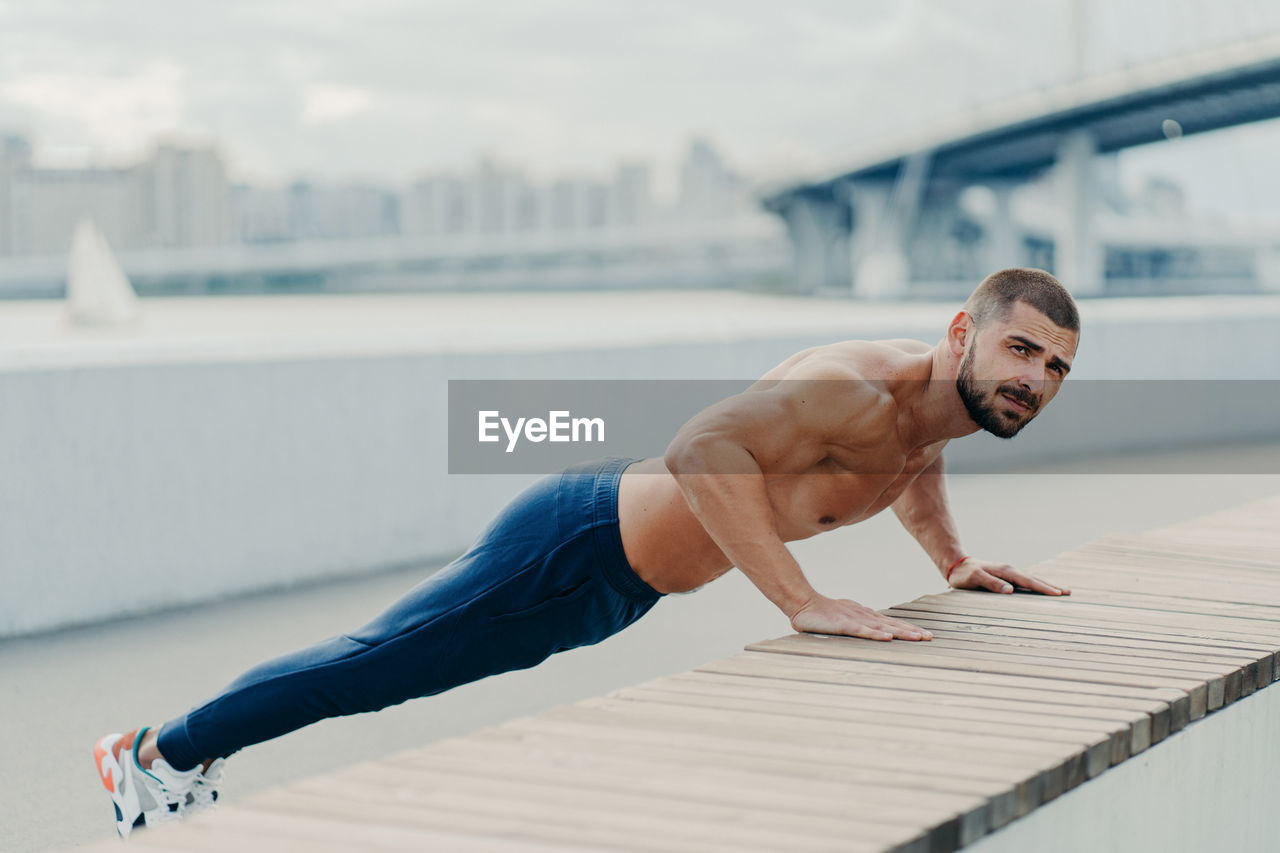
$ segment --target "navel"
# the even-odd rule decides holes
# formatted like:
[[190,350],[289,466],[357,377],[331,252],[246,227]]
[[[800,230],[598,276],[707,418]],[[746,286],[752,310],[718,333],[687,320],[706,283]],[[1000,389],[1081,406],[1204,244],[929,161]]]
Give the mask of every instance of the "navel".
[[833,516],[825,515],[819,519],[819,523],[825,525],[831,524],[835,523],[836,519]]

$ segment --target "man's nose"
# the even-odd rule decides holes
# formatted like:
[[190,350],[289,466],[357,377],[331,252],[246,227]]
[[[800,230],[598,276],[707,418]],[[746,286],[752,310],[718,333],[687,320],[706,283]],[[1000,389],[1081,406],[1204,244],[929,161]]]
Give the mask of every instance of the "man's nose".
[[1018,383],[1024,388],[1032,393],[1039,395],[1044,387],[1045,381],[1045,368],[1043,364],[1035,364],[1027,367],[1018,378]]

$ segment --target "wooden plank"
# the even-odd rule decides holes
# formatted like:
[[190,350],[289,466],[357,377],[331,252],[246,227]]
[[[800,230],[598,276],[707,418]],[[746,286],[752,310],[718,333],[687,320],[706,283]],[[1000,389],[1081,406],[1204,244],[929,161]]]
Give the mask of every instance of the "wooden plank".
[[1085,750],[1059,744],[1001,741],[998,737],[968,734],[964,738],[908,737],[889,728],[810,721],[802,728],[771,715],[705,711],[688,708],[666,711],[652,705],[642,711],[624,704],[590,700],[576,705],[554,709],[538,717],[538,722],[566,722],[614,729],[632,735],[642,731],[667,737],[676,732],[696,733],[705,737],[737,741],[741,749],[750,749],[760,740],[826,748],[831,754],[859,755],[876,750],[892,756],[927,755],[955,764],[1005,765],[1045,780],[1036,786],[1048,799],[1086,780]]
[[[1063,715],[1054,707],[1046,704],[1034,705],[1030,711],[1017,702],[951,703],[936,702],[937,694],[866,690],[844,687],[826,691],[804,689],[799,682],[774,681],[773,686],[760,683],[746,684],[726,682],[724,675],[719,679],[687,680],[675,677],[664,679],[658,684],[645,685],[611,694],[627,699],[637,692],[663,700],[676,702],[680,696],[696,696],[700,702],[715,697],[733,698],[775,703],[788,708],[800,706],[855,708],[926,720],[935,727],[939,721],[986,723],[998,718],[1003,732],[1016,736],[1017,731],[1005,726],[1027,727],[1041,732],[1077,732],[1108,737],[1112,742],[1111,763],[1117,763],[1132,755],[1132,715],[1125,715],[1124,719],[1099,719],[1094,717]],[[1150,723],[1143,714],[1141,720]]]
[[1196,600],[1149,593],[1122,593],[1085,587],[1081,589],[1073,589],[1070,597],[1073,602],[1130,607],[1136,609],[1147,609],[1159,612],[1172,612],[1189,613],[1203,616],[1216,615],[1257,620],[1264,623],[1261,627],[1275,627],[1280,621],[1280,608],[1264,605],[1214,601],[1202,599]]
[[1135,571],[1118,572],[1101,569],[1072,568],[1068,569],[1057,568],[1050,576],[1072,589],[1088,585],[1096,589],[1132,593],[1151,593],[1188,598],[1194,600],[1202,599],[1235,603],[1280,605],[1280,586],[1234,583],[1211,585],[1199,579],[1186,579],[1153,573],[1145,575]]
[[[405,852],[432,848],[467,853],[520,853],[572,849],[589,849],[588,845],[565,844],[549,845],[532,839],[487,837],[483,832],[466,831],[456,832],[425,826],[407,828],[366,821],[354,821],[324,813],[297,814],[271,808],[269,804],[274,792],[268,791],[240,804],[220,807],[216,813],[194,817],[182,824],[147,829],[130,836],[128,847],[149,850],[172,850],[184,853],[278,853],[291,850],[304,850],[316,853],[349,853],[354,850]],[[122,846],[117,838],[108,849],[118,852]],[[686,846],[683,851],[694,851],[694,846]]]
[[[817,762],[789,752],[769,755],[711,746],[705,749],[691,748],[688,743],[679,741],[638,744],[608,738],[607,734],[591,729],[597,736],[581,733],[551,732],[535,727],[526,730],[498,727],[462,739],[435,744],[429,752],[417,751],[390,760],[434,760],[436,749],[448,749],[458,742],[466,747],[516,753],[535,763],[537,773],[545,766],[575,766],[580,755],[606,753],[619,756],[635,756],[677,767],[696,764],[732,772],[746,771],[784,778],[795,776],[817,782],[831,781],[985,797],[990,802],[992,826],[1000,826],[1017,816],[1017,803],[1014,790],[1006,780],[977,778],[973,774],[960,778],[938,773],[933,768],[923,769],[906,766],[877,767],[862,761]],[[626,785],[628,780],[620,778],[609,781],[614,785]]]
[[906,688],[945,693],[981,691],[995,696],[994,691],[1011,698],[1028,697],[1041,701],[1136,710],[1148,713],[1152,720],[1152,742],[1156,742],[1185,726],[1189,719],[1189,698],[1183,691],[1095,684],[1060,680],[1049,677],[1032,677],[928,667],[905,668],[872,662],[809,658],[794,660],[768,653],[744,652],[729,658],[705,664],[693,671],[769,677],[825,683]]
[[1047,623],[1085,625],[1159,631],[1167,635],[1201,636],[1236,640],[1247,643],[1265,643],[1280,646],[1280,625],[1272,627],[1253,620],[1221,616],[1200,616],[1182,613],[1164,613],[1153,610],[1098,602],[1083,602],[1073,603],[1059,599],[1052,601],[1021,594],[1009,595],[954,590],[940,595],[929,595],[898,606],[903,609],[922,610],[940,606],[945,611],[1041,620]]
[[[1051,769],[1048,773],[1040,773],[1041,760],[967,754],[948,749],[926,750],[904,750],[872,742],[861,745],[856,753],[833,749],[823,738],[795,739],[744,738],[740,734],[658,727],[611,729],[607,726],[543,718],[513,721],[489,732],[495,736],[514,736],[538,743],[592,742],[600,750],[633,750],[656,751],[676,749],[712,762],[725,761],[726,757],[784,761],[819,773],[843,771],[851,765],[850,755],[856,755],[856,765],[889,777],[894,773],[922,775],[972,784],[976,789],[992,786],[1010,793],[1014,804],[1010,817],[1021,816],[1066,788],[1066,766]],[[992,809],[1004,806],[997,798]]]
[[1111,535],[1087,542],[1052,558],[1066,557],[1102,560],[1133,558],[1154,562],[1158,561],[1174,566],[1201,566],[1208,560],[1216,567],[1248,570],[1261,575],[1280,576],[1280,540],[1267,544],[1247,541],[1241,531],[1210,534],[1203,531],[1184,530],[1159,534]]
[[1173,661],[1188,661],[1215,664],[1240,672],[1241,677],[1227,687],[1227,703],[1250,693],[1269,682],[1273,673],[1271,652],[1260,658],[1232,649],[1216,649],[1173,642],[1130,639],[1091,633],[1072,633],[1050,630],[1039,627],[1031,629],[992,624],[987,620],[955,616],[949,619],[921,618],[919,612],[891,609],[886,614],[909,620],[919,627],[930,630],[937,639],[962,639],[977,637],[993,642],[1025,642],[1035,648],[1054,648],[1065,651],[1075,648],[1123,654],[1134,660]]
[[468,738],[397,758],[391,766],[440,775],[446,780],[463,777],[487,791],[486,785],[525,782],[541,789],[537,795],[553,802],[564,794],[583,807],[609,808],[641,823],[657,819],[676,835],[688,834],[679,824],[688,820],[729,825],[755,838],[761,828],[780,835],[791,833],[798,842],[806,837],[845,840],[867,826],[862,836],[886,843],[902,838],[902,826],[924,829],[941,815],[973,816],[973,827],[960,838],[974,840],[987,832],[988,799],[975,794],[882,788],[830,778],[820,781],[802,774],[779,776],[741,768],[727,769],[687,760],[675,766],[638,751],[520,749],[508,743],[472,742]]
[[[985,619],[1020,620],[1044,629],[1063,630],[1095,630],[1113,635],[1123,632],[1136,632],[1156,638],[1193,642],[1260,643],[1270,642],[1264,637],[1243,639],[1240,633],[1232,631],[1230,625],[1221,630],[1205,626],[1214,624],[1215,620],[1198,617],[1193,614],[1163,613],[1112,606],[1092,606],[1083,604],[1072,608],[1057,608],[1046,611],[1039,604],[1023,601],[1006,603],[991,600],[994,596],[949,598],[945,595],[926,597],[896,606],[896,611],[936,614],[947,614]],[[1269,670],[1273,679],[1280,670],[1274,654]],[[1280,637],[1276,638],[1274,649],[1280,646]],[[1264,666],[1259,671],[1266,672],[1268,668]]]
[[1083,559],[1096,558],[1100,560],[1131,556],[1164,561],[1169,565],[1189,568],[1206,566],[1250,570],[1260,575],[1280,573],[1280,542],[1252,543],[1243,541],[1239,532],[1221,532],[1214,534],[1189,529],[1182,531],[1166,531],[1158,535],[1110,536],[1089,542],[1065,553]]
[[1241,662],[1219,661],[1209,656],[1180,656],[1176,654],[1089,644],[1080,640],[1073,642],[1040,636],[1013,636],[996,632],[955,630],[943,622],[941,627],[922,625],[932,631],[934,638],[930,645],[932,649],[985,650],[1008,650],[1012,654],[1022,654],[1043,658],[1056,658],[1078,663],[1090,663],[1105,667],[1110,671],[1129,671],[1162,675],[1167,674],[1205,680],[1210,692],[1208,703],[1209,708],[1218,708],[1241,697],[1243,679],[1247,678],[1251,687],[1257,681],[1257,663],[1251,660]]
[[872,737],[792,727],[749,726],[734,720],[720,726],[706,719],[662,719],[650,714],[628,718],[619,714],[604,716],[572,705],[521,723],[519,728],[540,733],[595,737],[605,741],[647,744],[679,742],[688,748],[704,751],[734,751],[757,755],[794,755],[795,759],[818,763],[847,763],[852,757],[869,766],[910,768],[964,777],[994,778],[1016,786],[1019,808],[1030,809],[1084,780],[1083,753],[1078,752],[1046,767],[1046,755],[969,748],[965,743],[926,746],[906,741],[886,743]]
[[[957,714],[952,716],[924,713],[922,708],[902,703],[892,704],[886,708],[868,708],[864,702],[860,705],[810,704],[726,695],[710,696],[686,692],[658,690],[650,688],[634,688],[609,694],[609,698],[642,703],[652,702],[679,707],[717,708],[725,710],[767,713],[793,717],[807,725],[813,719],[883,726],[904,730],[909,737],[918,734],[932,735],[940,731],[952,738],[956,731],[955,724],[968,719],[970,729],[984,729],[992,723],[991,714]],[[1129,756],[1127,730],[1116,727],[1104,730],[1070,729],[1001,718],[999,724],[1000,737],[1018,740],[1048,741],[1085,749],[1087,775],[1092,777]]]
[[649,682],[667,689],[697,692],[719,692],[735,690],[766,698],[805,702],[839,701],[844,697],[857,697],[878,707],[890,703],[935,709],[940,713],[956,713],[966,718],[971,714],[994,714],[1017,721],[1039,720],[1065,728],[1084,727],[1092,731],[1127,730],[1129,737],[1126,751],[1130,756],[1150,746],[1151,717],[1145,712],[1098,707],[1094,704],[1066,704],[1052,701],[1052,696],[1012,696],[1000,688],[992,688],[990,694],[975,693],[972,688],[935,690],[913,689],[917,685],[894,687],[827,683],[760,676],[742,676],[713,672],[694,671]]
[[622,794],[580,788],[575,790],[466,772],[468,766],[440,758],[447,769],[387,762],[353,767],[335,774],[332,780],[344,783],[340,787],[325,780],[312,780],[277,791],[263,807],[303,814],[341,815],[346,820],[374,822],[385,825],[471,828],[478,833],[584,846],[599,845],[628,850],[639,834],[650,849],[688,849],[696,844],[726,849],[769,850],[780,844],[797,842],[818,849],[835,850],[843,840],[832,822],[785,820],[785,815],[741,807],[715,808],[705,804],[684,813],[677,812],[678,799],[646,797],[638,792]]
[[924,665],[936,667],[1040,677],[1048,673],[1059,679],[1090,683],[1153,688],[1171,688],[1187,693],[1191,719],[1197,719],[1207,714],[1209,693],[1206,683],[1195,679],[1162,675],[1153,676],[1096,665],[1074,666],[1071,662],[968,650],[928,649],[925,644],[897,643],[892,646],[870,641],[816,634],[812,635],[793,635],[747,645],[747,650],[783,654],[893,663],[902,666]]
[[[980,612],[968,604],[951,607],[930,602],[908,602],[883,611],[887,613],[915,614],[946,621],[1015,628],[1052,633],[1056,636],[1079,635],[1095,639],[1114,639],[1140,642],[1143,648],[1162,648],[1171,646],[1218,655],[1245,656],[1258,660],[1274,659],[1274,646],[1260,641],[1249,642],[1229,632],[1215,632],[1223,636],[1211,636],[1203,631],[1176,627],[1172,633],[1158,626],[1132,628],[1118,622],[1092,623],[1075,619],[1046,621],[1010,613],[993,602],[993,608]],[[1176,605],[1165,605],[1163,601],[1150,603],[1131,597],[1132,601],[1111,601],[1108,605],[1151,611],[1156,614],[1176,614],[1185,612]],[[1103,603],[1083,599],[1081,603]]]

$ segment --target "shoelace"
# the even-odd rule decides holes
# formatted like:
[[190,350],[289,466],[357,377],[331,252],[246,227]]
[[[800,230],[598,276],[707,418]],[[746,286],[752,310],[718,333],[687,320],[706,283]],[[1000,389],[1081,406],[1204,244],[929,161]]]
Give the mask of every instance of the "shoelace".
[[179,794],[172,791],[161,783],[153,791],[167,808],[151,811],[146,818],[146,824],[151,825],[179,820],[183,817],[187,798],[186,792]]
[[218,788],[221,784],[224,776],[223,769],[224,763],[221,758],[213,762],[206,771],[195,777],[186,805],[189,811],[193,811],[211,808],[216,805],[218,794]]

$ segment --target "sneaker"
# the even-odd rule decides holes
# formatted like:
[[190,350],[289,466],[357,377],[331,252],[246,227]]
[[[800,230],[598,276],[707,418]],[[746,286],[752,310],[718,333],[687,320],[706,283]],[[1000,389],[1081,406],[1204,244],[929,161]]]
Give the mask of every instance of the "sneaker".
[[121,838],[128,838],[135,827],[150,826],[178,819],[183,816],[184,807],[199,771],[198,767],[188,771],[175,771],[165,760],[157,758],[149,769],[142,768],[137,759],[137,748],[148,728],[143,728],[128,733],[106,735],[96,743],[94,752],[100,778],[111,796],[115,810],[117,830]]
[[219,758],[211,762],[208,768],[195,777],[192,788],[186,802],[186,813],[209,810],[216,806],[218,798],[218,789],[224,779],[224,771],[225,759]]

